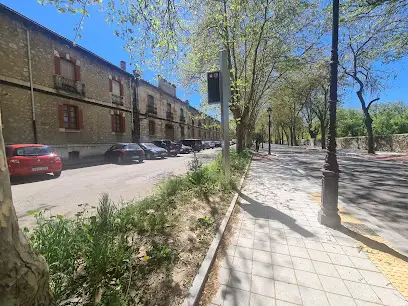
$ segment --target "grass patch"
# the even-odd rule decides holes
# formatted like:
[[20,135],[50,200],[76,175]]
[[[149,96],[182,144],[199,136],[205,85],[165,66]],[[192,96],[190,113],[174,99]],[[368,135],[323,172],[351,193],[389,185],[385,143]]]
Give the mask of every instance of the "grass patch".
[[200,264],[227,209],[236,180],[241,176],[251,157],[247,152],[241,154],[231,151],[231,166],[232,180],[225,180],[221,166],[221,156],[204,166],[195,157],[189,166],[190,170],[185,176],[168,179],[157,188],[153,195],[142,200],[118,206],[113,203],[105,193],[101,198],[95,215],[89,215],[87,205],[72,219],[66,219],[59,215],[48,217],[42,212],[36,213],[37,226],[29,233],[30,241],[37,252],[44,256],[49,266],[51,290],[56,302],[68,305],[107,305],[111,306],[134,305],[177,305],[181,303],[188,290]]

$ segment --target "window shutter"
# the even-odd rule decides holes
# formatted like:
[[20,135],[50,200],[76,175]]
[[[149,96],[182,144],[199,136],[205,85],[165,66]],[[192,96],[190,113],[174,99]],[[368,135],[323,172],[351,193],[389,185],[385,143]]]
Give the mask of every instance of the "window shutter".
[[60,57],[56,56],[54,56],[55,72],[55,74],[60,75],[61,75],[61,68],[60,61]]
[[109,79],[109,91],[112,92],[112,79]]
[[59,122],[59,126],[60,128],[64,128],[65,127],[64,122],[64,118],[63,105],[58,105],[58,110]]
[[120,88],[120,96],[123,97],[123,85],[122,81],[119,82]]
[[121,132],[124,133],[125,133],[125,118],[123,115],[121,118]]
[[78,129],[82,129],[84,128],[83,123],[83,110],[79,107],[77,107],[77,116],[78,114],[77,127]]
[[113,119],[115,119],[113,114],[112,116],[111,114],[111,119],[112,131],[115,132],[115,120]]
[[75,65],[75,81],[79,81],[81,80],[80,67],[81,66]]

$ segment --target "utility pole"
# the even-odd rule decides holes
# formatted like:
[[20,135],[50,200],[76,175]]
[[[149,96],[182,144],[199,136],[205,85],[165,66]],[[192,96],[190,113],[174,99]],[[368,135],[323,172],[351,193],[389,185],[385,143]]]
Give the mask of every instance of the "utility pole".
[[227,51],[222,49],[220,52],[220,60],[221,82],[221,91],[222,95],[221,104],[221,118],[223,133],[223,159],[224,173],[227,179],[231,178],[230,177],[230,168],[229,145],[229,103],[231,96],[230,73],[228,68]]
[[322,171],[322,206],[318,216],[318,221],[322,224],[331,227],[337,227],[342,223],[338,211],[338,193],[339,169],[336,154],[336,118],[337,96],[338,70],[338,43],[339,21],[339,0],[333,0],[333,7],[332,12],[333,16],[332,33],[332,44],[330,68],[330,85],[329,108],[329,130],[328,137],[329,141],[327,149],[327,153],[324,165]]

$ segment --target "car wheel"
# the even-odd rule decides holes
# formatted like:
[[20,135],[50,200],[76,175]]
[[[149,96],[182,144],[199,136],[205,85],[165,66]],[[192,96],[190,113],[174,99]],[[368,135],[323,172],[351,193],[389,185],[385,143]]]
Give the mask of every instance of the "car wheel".
[[121,155],[119,155],[117,160],[117,164],[122,164],[123,162],[123,156]]
[[57,178],[61,176],[61,171],[57,171],[59,172],[53,172],[54,177]]
[[144,161],[143,157],[142,159],[141,157],[139,160],[139,163],[143,163]]

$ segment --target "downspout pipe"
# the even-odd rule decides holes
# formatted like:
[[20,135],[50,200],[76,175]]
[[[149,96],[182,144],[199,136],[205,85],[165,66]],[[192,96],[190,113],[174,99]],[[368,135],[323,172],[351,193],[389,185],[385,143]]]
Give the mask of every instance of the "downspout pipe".
[[38,143],[38,139],[36,123],[36,119],[35,102],[33,85],[32,64],[31,54],[30,39],[30,34],[29,29],[26,29],[27,37],[27,42],[28,62],[29,75],[30,89],[31,96],[32,116],[32,123],[34,139],[34,143]]

